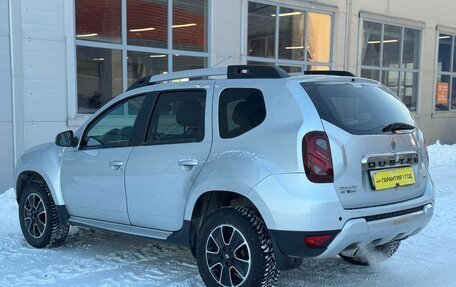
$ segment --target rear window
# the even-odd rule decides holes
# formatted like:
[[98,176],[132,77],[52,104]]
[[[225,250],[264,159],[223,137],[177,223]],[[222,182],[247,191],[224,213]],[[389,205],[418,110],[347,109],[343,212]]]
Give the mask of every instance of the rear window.
[[382,134],[382,129],[389,124],[398,122],[415,125],[409,111],[403,103],[389,91],[384,87],[366,83],[346,82],[342,83],[326,82],[302,83],[302,85],[314,104],[321,118],[352,134],[358,135],[375,134]]

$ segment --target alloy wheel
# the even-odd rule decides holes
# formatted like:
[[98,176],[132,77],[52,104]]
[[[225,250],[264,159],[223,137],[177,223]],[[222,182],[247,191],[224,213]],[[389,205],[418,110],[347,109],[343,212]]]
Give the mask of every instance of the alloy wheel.
[[222,286],[238,286],[245,282],[249,274],[251,263],[251,254],[249,246],[245,238],[238,229],[231,225],[224,224],[216,227],[211,231],[206,243],[206,261],[208,269],[215,280]]
[[30,193],[27,197],[25,201],[24,208],[23,213],[24,211],[24,223],[26,228],[31,236],[35,238],[40,238],[43,234],[46,228],[47,218],[46,214],[46,210],[43,199],[39,195],[35,193]]

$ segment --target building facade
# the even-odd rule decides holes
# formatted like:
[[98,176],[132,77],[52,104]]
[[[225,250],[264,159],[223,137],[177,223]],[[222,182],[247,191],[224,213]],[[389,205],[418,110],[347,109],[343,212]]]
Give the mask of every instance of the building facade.
[[278,65],[293,75],[307,70],[347,70],[361,76],[379,80],[396,92],[408,107],[422,129],[429,144],[439,139],[444,143],[456,143],[456,21],[452,11],[456,10],[456,3],[443,0],[428,1],[422,0],[380,1],[350,0],[288,0],[278,1],[244,0],[0,0],[0,140],[0,192],[13,185],[13,169],[18,157],[28,148],[37,144],[52,141],[58,132],[69,129],[76,129],[96,110],[113,97],[121,93],[136,80],[146,75],[198,68],[242,64]]

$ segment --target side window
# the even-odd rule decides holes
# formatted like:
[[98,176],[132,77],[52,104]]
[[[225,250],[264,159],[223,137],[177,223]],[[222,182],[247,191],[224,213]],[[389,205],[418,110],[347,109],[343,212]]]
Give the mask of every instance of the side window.
[[177,91],[160,93],[151,118],[146,139],[146,144],[171,144],[176,143],[199,142],[203,140],[204,136],[204,119],[205,111],[206,91]]
[[233,138],[243,134],[261,124],[264,120],[266,116],[266,110],[263,95],[261,91],[257,89],[243,88],[231,88],[221,91],[219,102],[219,130],[221,138]]
[[133,128],[137,117],[145,98],[145,95],[140,96],[128,99],[115,105],[109,109],[100,117],[90,125],[85,134],[83,141],[83,146],[88,147],[120,147],[129,145],[132,135]]

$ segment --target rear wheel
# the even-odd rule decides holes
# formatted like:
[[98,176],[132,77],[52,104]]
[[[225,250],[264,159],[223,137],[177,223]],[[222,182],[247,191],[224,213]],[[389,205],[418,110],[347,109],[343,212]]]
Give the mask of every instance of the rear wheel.
[[68,234],[69,228],[69,223],[61,222],[58,215],[57,210],[48,187],[43,181],[34,180],[28,183],[21,195],[19,203],[19,215],[21,230],[27,242],[31,245],[37,248],[42,248],[47,246],[52,247],[60,246],[65,240]]
[[356,251],[354,256],[348,256],[341,253],[339,256],[343,259],[352,264],[365,266],[372,265],[382,262],[391,257],[398,249],[400,245],[400,241],[393,241],[388,243],[381,245],[363,248]]
[[217,210],[208,216],[204,221],[197,236],[196,249],[196,255],[201,277],[207,286],[272,286],[278,280],[278,271],[274,257],[271,240],[269,238],[267,230],[262,220],[251,210],[245,207],[231,207]]

